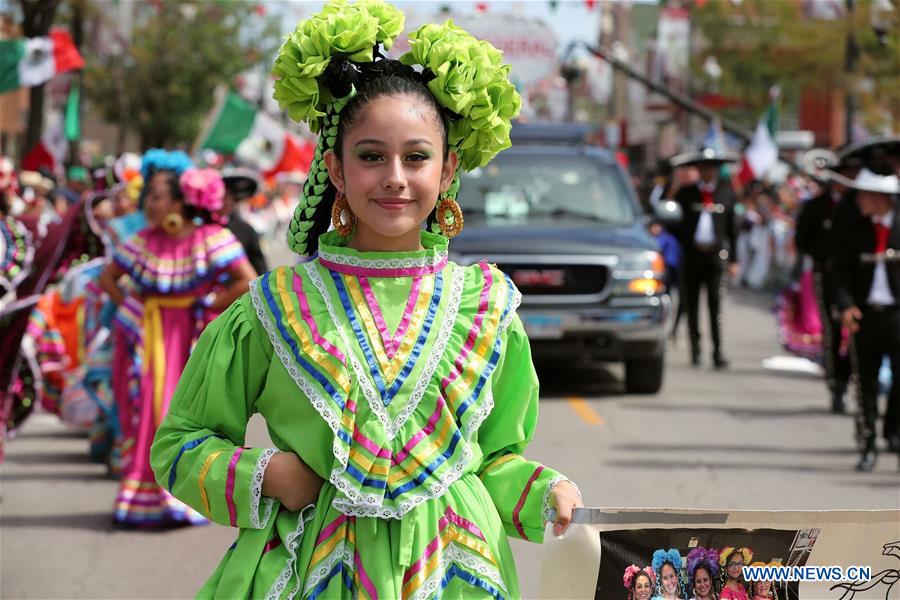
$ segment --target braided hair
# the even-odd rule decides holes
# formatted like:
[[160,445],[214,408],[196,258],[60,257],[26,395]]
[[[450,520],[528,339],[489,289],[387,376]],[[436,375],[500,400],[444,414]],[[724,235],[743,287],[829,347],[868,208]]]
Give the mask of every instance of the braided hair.
[[[421,73],[397,60],[383,59],[368,63],[355,63],[345,58],[330,61],[320,80],[337,100],[328,107],[302,198],[291,220],[288,231],[288,243],[295,252],[312,255],[318,248],[318,237],[329,229],[331,212],[337,191],[325,168],[324,155],[331,150],[342,161],[343,141],[350,129],[364,117],[364,110],[373,100],[385,96],[403,95],[418,99],[431,109],[440,127],[444,161],[449,153],[448,134],[450,121],[455,116],[439,104],[427,87],[430,72]],[[436,217],[436,208],[428,218],[428,227],[433,230]],[[454,184],[448,194],[458,189],[458,180],[454,178]]]

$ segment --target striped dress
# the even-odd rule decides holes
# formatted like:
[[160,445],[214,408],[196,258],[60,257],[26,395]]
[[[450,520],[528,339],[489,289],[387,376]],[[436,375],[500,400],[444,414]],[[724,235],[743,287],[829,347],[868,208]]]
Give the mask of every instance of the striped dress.
[[[205,523],[206,519],[177,500],[155,482],[149,461],[150,446],[156,429],[166,414],[173,392],[194,344],[211,317],[199,301],[215,288],[228,270],[247,259],[240,244],[230,231],[217,224],[196,226],[190,235],[176,239],[157,229],[144,229],[116,247],[113,259],[127,274],[135,290],[118,309],[113,358],[113,385],[123,438],[122,451],[122,479],[115,505],[114,521],[120,525],[137,526],[155,526],[176,523]],[[139,365],[132,364],[135,356],[139,358]]]
[[[189,361],[166,418],[155,437],[151,459],[159,484],[215,522],[239,528],[237,537],[198,597],[258,598],[342,598],[521,597],[507,535],[538,542],[542,540],[552,486],[565,478],[558,473],[522,456],[538,422],[538,386],[527,339],[516,312],[521,296],[505,274],[485,263],[464,267],[448,261],[447,241],[440,236],[422,233],[422,252],[360,253],[344,247],[345,240],[332,231],[321,238],[318,258],[293,268],[282,267],[257,279],[246,294],[206,330]],[[316,503],[292,512],[260,493],[265,468],[275,451],[294,452],[325,480]],[[246,421],[258,411],[266,420],[274,448],[244,448]]]

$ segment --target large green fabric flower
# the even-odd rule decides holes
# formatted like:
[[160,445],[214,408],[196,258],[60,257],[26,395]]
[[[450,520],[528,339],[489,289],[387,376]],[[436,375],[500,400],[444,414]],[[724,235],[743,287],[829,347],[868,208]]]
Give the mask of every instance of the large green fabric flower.
[[487,42],[478,40],[449,20],[443,25],[434,24],[426,25],[410,35],[410,51],[399,58],[402,63],[410,65],[419,65],[430,70],[436,76],[427,85],[441,105],[462,117],[452,122],[448,141],[458,152],[461,168],[469,170],[486,165],[497,153],[510,146],[509,133],[512,119],[517,116],[521,106],[521,98],[508,79],[509,66],[502,64],[502,53]]
[[403,28],[404,22],[402,13],[382,0],[363,0],[351,5],[344,0],[335,0],[326,4],[320,12],[299,23],[295,31],[286,37],[272,70],[276,78],[273,97],[293,120],[307,121],[313,131],[318,131],[327,104],[334,100],[327,89],[320,85],[318,80],[334,56],[341,55],[355,62],[372,62],[375,43],[382,43],[387,49]]
[[405,23],[405,16],[399,9],[381,0],[358,0],[357,5],[363,8],[372,16],[378,20],[378,33],[376,37],[377,42],[383,45],[386,51],[392,47],[395,38],[402,33]]

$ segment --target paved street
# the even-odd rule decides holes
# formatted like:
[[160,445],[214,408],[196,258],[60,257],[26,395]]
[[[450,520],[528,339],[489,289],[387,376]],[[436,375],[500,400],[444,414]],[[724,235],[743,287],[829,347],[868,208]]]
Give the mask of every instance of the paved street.
[[[621,393],[621,369],[582,369],[572,374],[547,365],[541,367],[543,385],[541,422],[529,455],[561,469],[580,484],[587,504],[601,506],[652,506],[765,509],[900,508],[900,478],[896,456],[885,454],[873,474],[855,474],[851,418],[829,414],[823,383],[807,376],[780,374],[762,369],[762,360],[782,353],[775,340],[775,326],[766,297],[737,292],[727,302],[726,333],[732,370],[720,373],[688,366],[685,334],[679,345],[670,347],[664,392],[657,396],[627,397]],[[88,463],[85,439],[72,435],[47,416],[34,417],[10,446],[6,462],[1,469],[0,597],[7,598],[182,598],[192,596],[233,539],[233,532],[219,526],[155,533],[113,531],[109,520],[117,483],[106,478],[103,467]],[[534,594],[539,586],[539,546],[518,543],[514,547],[525,594]],[[249,442],[265,443],[261,422],[252,422]]]

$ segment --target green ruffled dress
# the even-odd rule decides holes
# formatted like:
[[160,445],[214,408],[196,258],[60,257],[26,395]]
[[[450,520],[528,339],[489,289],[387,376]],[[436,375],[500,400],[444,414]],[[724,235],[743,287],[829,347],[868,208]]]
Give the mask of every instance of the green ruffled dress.
[[[565,477],[521,455],[534,433],[538,414],[538,384],[527,339],[516,313],[521,294],[503,273],[486,262],[464,267],[448,261],[446,239],[423,231],[421,252],[361,253],[344,247],[346,240],[333,232],[321,236],[318,258],[293,268],[281,267],[256,279],[247,293],[206,329],[191,357],[152,448],[151,462],[160,485],[214,521],[241,528],[238,537],[198,597],[345,598],[521,597],[507,535],[540,543],[549,511],[550,488]],[[272,441],[279,451],[294,452],[325,480],[316,504],[291,512],[260,493],[264,470],[275,449],[242,447],[248,418],[257,411],[265,418]]]

